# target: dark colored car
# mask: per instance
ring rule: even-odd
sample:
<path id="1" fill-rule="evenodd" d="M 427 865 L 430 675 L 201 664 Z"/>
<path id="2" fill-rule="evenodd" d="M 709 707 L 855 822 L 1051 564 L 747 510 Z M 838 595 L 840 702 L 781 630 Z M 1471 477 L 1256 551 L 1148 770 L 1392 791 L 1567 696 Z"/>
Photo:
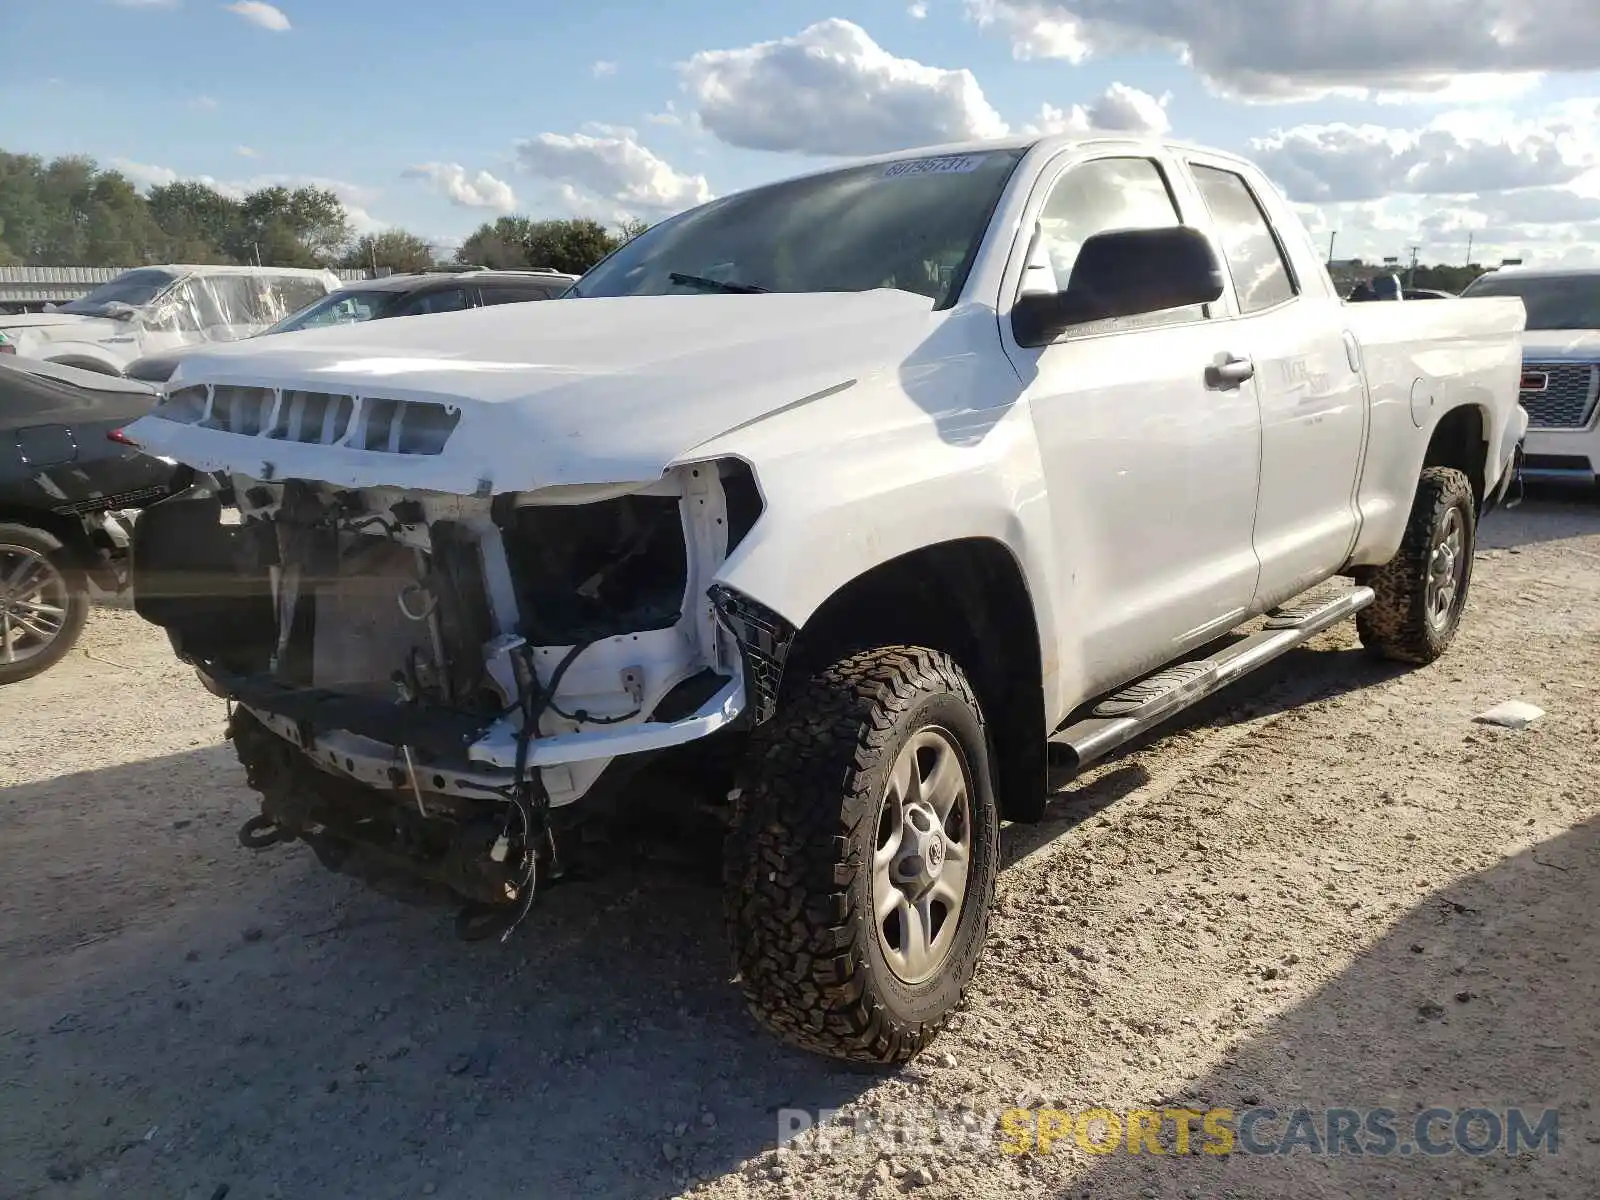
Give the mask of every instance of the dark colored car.
<path id="1" fill-rule="evenodd" d="M 90 607 L 89 581 L 105 592 L 125 591 L 130 533 L 120 515 L 179 492 L 193 476 L 189 469 L 143 453 L 119 435 L 121 428 L 151 410 L 158 396 L 148 385 L 74 367 L 9 354 L 0 356 L 0 686 L 43 673 L 68 653 L 81 635 Z"/>
<path id="2" fill-rule="evenodd" d="M 550 270 L 511 271 L 473 269 L 392 275 L 353 283 L 330 293 L 256 335 L 261 336 L 380 319 L 456 311 L 492 305 L 553 299 L 563 294 L 578 277 Z M 201 347 L 188 347 L 181 351 L 144 357 L 128 365 L 127 377 L 150 383 L 166 383 L 183 356 Z"/>

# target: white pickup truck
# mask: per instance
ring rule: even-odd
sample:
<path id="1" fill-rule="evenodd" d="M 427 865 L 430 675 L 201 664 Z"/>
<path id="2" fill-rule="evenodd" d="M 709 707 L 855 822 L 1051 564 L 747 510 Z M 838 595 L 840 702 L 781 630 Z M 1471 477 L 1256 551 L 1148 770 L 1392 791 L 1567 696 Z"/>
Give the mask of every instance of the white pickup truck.
<path id="1" fill-rule="evenodd" d="M 339 276 L 327 269 L 244 266 L 168 265 L 136 268 L 123 273 L 80 298 L 40 314 L 0 315 L 0 352 L 117 376 L 137 358 L 205 342 L 224 342 L 247 338 L 342 286 Z"/>
<path id="2" fill-rule="evenodd" d="M 1517 401 L 1524 308 L 1518 300 L 1345 306 L 1290 207 L 1250 164 L 1220 153 L 1157 141 L 1044 138 L 936 148 L 863 161 L 722 198 L 657 225 L 584 275 L 572 303 L 518 306 L 284 335 L 186 356 L 158 408 L 127 431 L 142 446 L 233 480 L 225 496 L 203 488 L 148 509 L 135 531 L 135 604 L 232 707 L 230 735 L 263 806 L 240 833 L 251 848 L 304 839 L 327 866 L 377 880 L 422 879 L 463 899 L 462 935 L 504 934 L 583 848 L 583 820 L 626 810 L 636 769 L 696 771 L 702 792 L 726 798 L 726 912 L 734 963 L 752 1011 L 790 1042 L 845 1059 L 903 1062 L 932 1038 L 974 974 L 1000 866 L 999 822 L 1042 817 L 1050 762 L 1076 769 L 1345 617 L 1376 654 L 1421 665 L 1445 652 L 1462 618 L 1479 515 L 1507 494 L 1526 421 Z"/>

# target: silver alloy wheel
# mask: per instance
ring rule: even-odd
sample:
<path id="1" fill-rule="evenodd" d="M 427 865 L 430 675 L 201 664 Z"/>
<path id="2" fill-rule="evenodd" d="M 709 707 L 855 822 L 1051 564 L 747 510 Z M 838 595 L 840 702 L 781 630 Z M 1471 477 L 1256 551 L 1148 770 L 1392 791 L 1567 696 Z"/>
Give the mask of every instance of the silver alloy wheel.
<path id="1" fill-rule="evenodd" d="M 878 819 L 874 849 L 871 895 L 880 947 L 892 971 L 905 984 L 918 984 L 932 977 L 944 963 L 954 944 L 965 897 L 972 853 L 971 776 L 965 756 L 951 733 L 930 725 L 912 736 L 898 755 L 886 785 Z"/>
<path id="2" fill-rule="evenodd" d="M 0 665 L 8 666 L 27 661 L 46 651 L 55 641 L 66 625 L 70 594 L 66 580 L 45 555 L 29 547 L 0 544 Z"/>
<path id="3" fill-rule="evenodd" d="M 1451 505 L 1440 523 L 1429 560 L 1428 579 L 1425 591 L 1425 609 L 1428 622 L 1436 631 L 1446 628 L 1462 591 L 1467 567 L 1465 528 L 1459 507 Z"/>

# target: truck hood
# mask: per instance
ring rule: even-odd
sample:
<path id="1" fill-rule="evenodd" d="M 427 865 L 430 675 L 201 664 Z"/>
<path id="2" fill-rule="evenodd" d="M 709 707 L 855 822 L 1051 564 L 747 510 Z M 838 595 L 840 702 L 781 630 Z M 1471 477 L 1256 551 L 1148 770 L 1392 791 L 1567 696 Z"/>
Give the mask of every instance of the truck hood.
<path id="1" fill-rule="evenodd" d="M 316 433 L 263 436 L 226 431 L 227 416 L 179 401 L 132 425 L 126 432 L 143 446 L 199 468 L 266 478 L 307 478 L 352 487 L 388 485 L 460 494 L 525 491 L 556 485 L 649 481 L 712 437 L 903 365 L 954 312 L 934 312 L 929 298 L 897 290 L 860 293 L 705 295 L 582 299 L 500 306 L 466 312 L 390 319 L 199 349 L 184 356 L 166 388 L 170 395 L 196 384 L 243 386 L 357 397 L 355 414 L 328 445 Z M 443 443 L 415 452 L 360 448 L 368 401 L 391 400 L 459 409 L 459 418 Z M 445 411 L 415 412 L 437 427 Z M 939 362 L 919 355 L 919 378 Z M 957 345 L 946 353 L 953 365 L 966 358 Z"/>
<path id="2" fill-rule="evenodd" d="M 1522 336 L 1524 361 L 1549 362 L 1571 361 L 1582 362 L 1600 362 L 1600 330 L 1526 330 Z"/>

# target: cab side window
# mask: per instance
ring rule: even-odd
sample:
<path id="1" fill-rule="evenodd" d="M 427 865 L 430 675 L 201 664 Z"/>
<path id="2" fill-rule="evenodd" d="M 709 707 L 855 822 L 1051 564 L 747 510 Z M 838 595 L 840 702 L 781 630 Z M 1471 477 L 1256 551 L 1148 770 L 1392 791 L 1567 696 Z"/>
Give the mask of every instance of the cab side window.
<path id="1" fill-rule="evenodd" d="M 1194 179 L 1209 209 L 1226 257 L 1242 315 L 1262 311 L 1294 298 L 1299 291 L 1281 245 L 1256 196 L 1242 176 L 1234 172 L 1191 163 Z"/>
<path id="2" fill-rule="evenodd" d="M 403 316 L 459 311 L 469 306 L 464 288 L 454 287 L 427 292 L 413 298 L 398 309 L 393 315 L 398 317 Z"/>
<path id="3" fill-rule="evenodd" d="M 482 285 L 480 289 L 483 305 L 492 305 L 540 301 L 552 298 L 560 293 L 548 285 L 518 284 L 507 286 L 496 286 Z"/>
<path id="4" fill-rule="evenodd" d="M 1089 161 L 1067 169 L 1054 184 L 1038 218 L 1038 233 L 1023 276 L 1020 292 L 1066 291 L 1079 251 L 1089 236 L 1113 230 L 1175 227 L 1182 221 L 1164 171 L 1156 161 L 1140 157 L 1115 157 Z M 1183 323 L 1205 318 L 1206 306 L 1193 306 L 1117 322 L 1116 326 Z"/>

